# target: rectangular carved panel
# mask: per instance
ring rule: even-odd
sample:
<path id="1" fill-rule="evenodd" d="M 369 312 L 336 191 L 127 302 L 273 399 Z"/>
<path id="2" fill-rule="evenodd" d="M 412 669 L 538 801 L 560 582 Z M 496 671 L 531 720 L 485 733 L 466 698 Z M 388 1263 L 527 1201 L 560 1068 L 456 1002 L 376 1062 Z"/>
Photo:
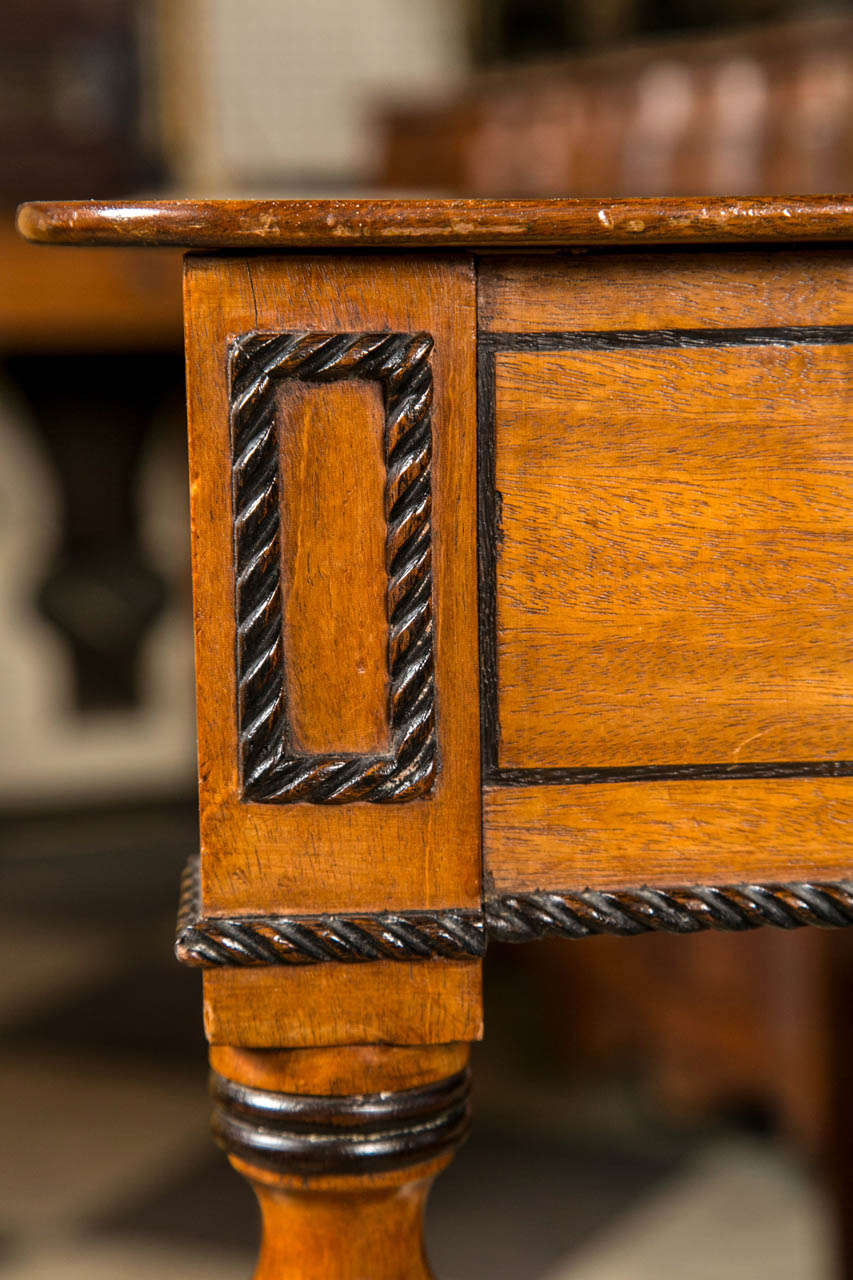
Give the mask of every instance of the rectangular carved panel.
<path id="1" fill-rule="evenodd" d="M 200 909 L 205 918 L 469 910 L 480 905 L 481 853 L 476 559 L 475 286 L 471 262 L 460 256 L 329 255 L 191 256 L 185 282 L 191 463 L 202 852 Z"/>
<path id="2" fill-rule="evenodd" d="M 436 754 L 432 593 L 431 476 L 432 339 L 427 333 L 308 333 L 252 333 L 233 341 L 230 357 L 232 465 L 235 533 L 239 737 L 242 797 L 252 801 L 332 803 L 409 801 L 430 791 L 434 778 Z M 280 403 L 279 389 L 287 384 L 334 383 L 376 381 L 382 389 L 385 419 L 383 433 L 388 712 L 391 751 L 380 754 L 308 754 L 296 748 L 288 707 L 288 682 L 299 676 L 285 649 L 282 590 L 282 438 L 288 444 L 288 409 L 306 408 L 306 395 Z M 341 486 L 352 481 L 344 471 L 349 450 L 370 447 L 370 437 L 358 439 L 354 417 L 347 433 L 331 432 L 312 447 L 337 450 Z M 365 569 L 358 531 L 369 522 L 369 493 L 353 491 L 347 523 L 353 564 Z M 323 628 L 303 610 L 291 589 L 287 599 L 290 633 L 310 633 L 317 650 L 324 648 Z M 327 543 L 318 527 L 332 512 L 316 511 L 314 529 L 305 529 L 301 555 L 323 558 Z M 328 632 L 337 636 L 350 622 L 336 593 L 326 601 Z M 295 473 L 291 462 L 290 483 L 307 493 L 288 495 L 291 509 L 311 496 L 307 463 Z M 321 663 L 304 677 L 322 685 L 325 674 Z M 293 527 L 284 536 L 292 544 Z"/>

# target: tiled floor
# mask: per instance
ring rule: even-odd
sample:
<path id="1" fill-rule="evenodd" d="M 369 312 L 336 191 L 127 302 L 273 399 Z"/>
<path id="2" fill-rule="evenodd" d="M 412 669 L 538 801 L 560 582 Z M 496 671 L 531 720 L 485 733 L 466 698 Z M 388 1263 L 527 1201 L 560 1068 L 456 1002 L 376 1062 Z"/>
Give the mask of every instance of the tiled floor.
<path id="1" fill-rule="evenodd" d="M 197 976 L 177 970 L 169 956 L 171 909 L 151 894 L 138 896 L 136 913 L 92 909 L 84 872 L 63 867 L 53 895 L 44 891 L 51 870 L 44 869 L 37 912 L 19 898 L 0 924 L 0 1280 L 236 1280 L 250 1276 L 258 1220 L 252 1195 L 209 1142 Z M 811 1175 L 793 1153 L 760 1138 L 728 1133 L 676 1134 L 629 1121 L 630 1099 L 535 1089 L 506 1073 L 485 1048 L 482 1052 L 475 1135 L 436 1186 L 428 1221 L 431 1256 L 442 1280 L 761 1280 L 832 1280 L 827 1209 Z M 611 1121 L 597 1129 L 589 1121 L 593 1103 Z"/>

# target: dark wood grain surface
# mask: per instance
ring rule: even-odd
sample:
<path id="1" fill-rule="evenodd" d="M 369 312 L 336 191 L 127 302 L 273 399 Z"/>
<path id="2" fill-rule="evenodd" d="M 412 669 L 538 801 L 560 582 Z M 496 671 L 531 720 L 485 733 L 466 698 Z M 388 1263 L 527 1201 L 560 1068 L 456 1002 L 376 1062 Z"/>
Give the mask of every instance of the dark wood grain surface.
<path id="1" fill-rule="evenodd" d="M 792 196 L 762 199 L 552 199 L 520 200 L 431 199 L 417 200 L 201 200 L 34 202 L 20 206 L 17 228 L 26 238 L 52 244 L 173 245 L 201 248 L 395 248 L 588 245 L 793 240 L 819 241 L 853 238 L 853 196 Z"/>

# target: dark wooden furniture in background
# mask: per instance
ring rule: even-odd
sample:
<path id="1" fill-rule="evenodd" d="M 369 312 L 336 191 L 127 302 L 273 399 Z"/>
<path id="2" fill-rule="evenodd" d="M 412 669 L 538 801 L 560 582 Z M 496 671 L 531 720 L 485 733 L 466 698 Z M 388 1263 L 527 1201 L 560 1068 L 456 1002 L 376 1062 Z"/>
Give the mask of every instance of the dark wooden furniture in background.
<path id="1" fill-rule="evenodd" d="M 12 227 L 14 206 L 33 189 L 49 194 L 107 197 L 161 184 L 166 176 L 153 62 L 156 22 L 150 5 L 130 0 L 7 0 L 0 11 L 0 211 L 0 359 L 3 373 L 30 412 L 38 447 L 56 481 L 63 525 L 54 558 L 34 588 L 38 608 L 60 634 L 75 667 L 70 701 L 77 712 L 138 708 L 139 651 L 164 605 L 167 588 L 142 544 L 136 489 L 154 418 L 182 383 L 179 255 L 158 249 L 144 255 L 85 253 L 60 264 L 52 254 L 27 249 Z M 45 782 L 40 792 L 48 808 L 68 801 L 60 786 Z M 102 801 L 96 781 L 90 798 Z"/>
<path id="2" fill-rule="evenodd" d="M 28 190 L 107 196 L 161 182 L 164 172 L 156 126 L 150 73 L 148 66 L 151 8 L 138 0 L 40 0 L 36 8 L 26 0 L 4 0 L 0 21 L 0 199 L 13 204 Z"/>
<path id="3" fill-rule="evenodd" d="M 46 250 L 24 245 L 9 225 L 0 228 L 0 358 L 4 374 L 28 405 L 62 497 L 62 530 L 54 561 L 39 589 L 38 604 L 67 642 L 74 662 L 76 703 L 80 709 L 132 706 L 138 677 L 136 658 L 139 646 L 162 604 L 164 587 L 141 546 L 136 488 L 140 461 L 157 410 L 179 393 L 183 376 L 181 319 L 179 302 L 180 254 L 155 248 L 144 254 L 84 251 L 61 260 Z"/>
<path id="4" fill-rule="evenodd" d="M 684 34 L 503 67 L 475 75 L 452 93 L 388 105 L 381 113 L 384 147 L 375 178 L 392 191 L 496 197 L 632 195 L 759 194 L 776 191 L 847 192 L 853 183 L 853 17 L 836 13 L 724 32 Z"/>
<path id="5" fill-rule="evenodd" d="M 277 202 L 27 205 L 18 217 L 24 235 L 50 243 L 179 244 L 191 249 L 185 274 L 200 757 L 202 859 L 188 870 L 177 953 L 204 968 L 217 1137 L 257 1189 L 266 1222 L 259 1277 L 337 1277 L 425 1275 L 419 1231 L 424 1194 L 468 1126 L 466 1043 L 481 1035 L 480 960 L 487 940 L 851 924 L 849 707 L 850 370 L 853 363 L 853 201 L 838 198 L 765 201 Z"/>

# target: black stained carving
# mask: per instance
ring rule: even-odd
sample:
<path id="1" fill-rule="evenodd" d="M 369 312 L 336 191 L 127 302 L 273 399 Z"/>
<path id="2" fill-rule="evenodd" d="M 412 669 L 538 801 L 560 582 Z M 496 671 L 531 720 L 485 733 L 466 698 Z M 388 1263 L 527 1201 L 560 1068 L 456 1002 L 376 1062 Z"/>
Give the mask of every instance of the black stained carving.
<path id="1" fill-rule="evenodd" d="M 453 909 L 391 913 L 288 916 L 201 917 L 198 859 L 196 855 L 184 872 L 175 951 L 180 962 L 199 967 L 291 965 L 377 960 L 460 959 L 484 955 L 488 941 L 523 942 L 549 936 L 578 939 L 605 934 L 629 936 L 652 932 L 687 934 L 712 930 L 742 932 L 766 925 L 789 929 L 807 926 L 848 927 L 853 923 L 853 881 L 697 885 L 660 888 L 642 886 L 617 890 L 542 891 L 488 896 L 481 911 Z"/>
<path id="2" fill-rule="evenodd" d="M 410 961 L 420 959 L 479 957 L 485 953 L 486 941 L 482 912 L 464 909 L 375 913 L 342 913 L 307 916 L 266 916 L 206 917 L 201 916 L 200 861 L 197 855 L 189 860 L 183 874 L 177 927 L 176 956 L 183 963 L 201 967 L 246 966 L 269 964 L 303 965 L 324 962 L 362 962 L 383 959 Z"/>
<path id="3" fill-rule="evenodd" d="M 468 1070 L 411 1089 L 371 1094 L 328 1096 L 293 1094 L 260 1089 L 237 1083 L 215 1072 L 211 1073 L 211 1093 L 214 1103 L 212 1126 L 215 1138 L 226 1151 L 254 1165 L 293 1175 L 349 1174 L 404 1167 L 450 1152 L 465 1139 L 470 1127 L 470 1075 Z"/>
<path id="4" fill-rule="evenodd" d="M 651 932 L 687 934 L 711 930 L 741 932 L 768 925 L 789 930 L 806 926 L 841 927 L 853 925 L 853 881 L 828 883 L 794 882 L 790 883 L 688 886 L 662 889 L 643 887 L 614 891 L 537 892 L 496 897 L 485 901 L 487 934 L 493 939 L 510 942 L 524 942 L 550 936 L 581 938 L 603 934 L 630 936 Z"/>
<path id="5" fill-rule="evenodd" d="M 432 596 L 431 477 L 432 338 L 426 333 L 252 333 L 235 340 L 229 351 L 237 630 L 238 732 L 242 799 L 250 801 L 331 803 L 401 803 L 430 792 L 437 767 Z M 351 379 L 379 381 L 384 397 L 385 489 L 390 755 L 297 755 L 289 746 L 281 584 L 279 432 L 288 430 L 276 409 L 275 388 L 284 379 L 323 383 Z"/>

